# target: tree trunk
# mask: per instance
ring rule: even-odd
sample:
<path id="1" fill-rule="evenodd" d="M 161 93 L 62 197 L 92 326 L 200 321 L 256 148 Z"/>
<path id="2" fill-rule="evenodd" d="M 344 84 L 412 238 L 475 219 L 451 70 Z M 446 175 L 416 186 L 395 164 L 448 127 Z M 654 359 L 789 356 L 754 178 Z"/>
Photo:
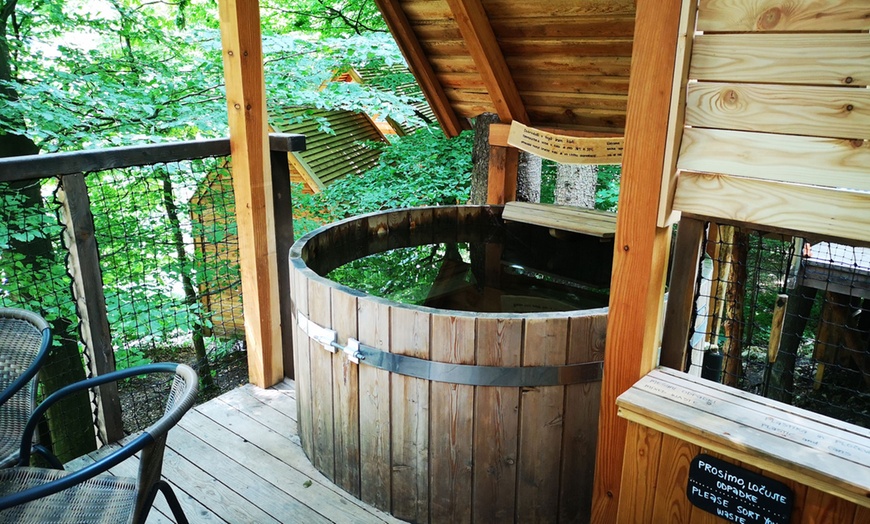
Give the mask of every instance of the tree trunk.
<path id="1" fill-rule="evenodd" d="M 518 170 L 517 193 L 517 200 L 523 202 L 532 202 L 536 203 L 540 202 L 541 196 L 542 158 L 530 153 L 520 151 L 519 155 Z"/>
<path id="2" fill-rule="evenodd" d="M 735 229 L 730 256 L 726 262 L 730 267 L 729 276 L 725 298 L 725 316 L 724 327 L 725 341 L 722 349 L 725 360 L 725 375 L 722 383 L 731 386 L 736 386 L 742 374 L 742 356 L 743 328 L 745 324 L 743 304 L 744 306 L 747 272 L 748 234 Z"/>
<path id="3" fill-rule="evenodd" d="M 487 192 L 490 150 L 489 139 L 489 125 L 495 123 L 500 123 L 498 116 L 492 113 L 484 113 L 475 118 L 474 124 L 474 139 L 472 155 L 473 167 L 471 185 L 471 193 L 469 204 L 476 205 L 482 205 L 487 203 Z"/>
<path id="4" fill-rule="evenodd" d="M 557 164 L 555 195 L 555 204 L 570 205 L 592 209 L 595 205 L 595 194 L 597 186 L 597 180 L 598 166 L 589 164 Z"/>
<path id="5" fill-rule="evenodd" d="M 174 244 L 179 267 L 179 272 L 185 294 L 185 302 L 187 306 L 192 308 L 197 303 L 198 299 L 190 274 L 186 269 L 192 266 L 185 251 L 183 234 L 180 225 L 177 207 L 175 203 L 172 183 L 168 173 L 162 169 L 156 172 L 162 181 L 163 193 L 163 202 L 172 231 Z M 211 372 L 205 347 L 202 327 L 198 321 L 193 321 L 192 326 L 192 342 L 198 363 L 198 371 L 203 389 L 212 390 L 216 388 Z M 193 316 L 198 319 L 198 315 Z"/>

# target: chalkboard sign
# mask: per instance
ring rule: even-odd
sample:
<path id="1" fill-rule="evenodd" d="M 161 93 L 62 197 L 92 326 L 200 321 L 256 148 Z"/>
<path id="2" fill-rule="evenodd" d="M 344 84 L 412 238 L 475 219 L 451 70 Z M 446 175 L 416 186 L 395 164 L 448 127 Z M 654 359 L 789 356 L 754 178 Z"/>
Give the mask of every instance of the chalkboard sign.
<path id="1" fill-rule="evenodd" d="M 687 496 L 693 505 L 728 521 L 743 524 L 789 524 L 793 500 L 792 491 L 784 484 L 706 454 L 700 454 L 691 461 L 688 479 Z"/>

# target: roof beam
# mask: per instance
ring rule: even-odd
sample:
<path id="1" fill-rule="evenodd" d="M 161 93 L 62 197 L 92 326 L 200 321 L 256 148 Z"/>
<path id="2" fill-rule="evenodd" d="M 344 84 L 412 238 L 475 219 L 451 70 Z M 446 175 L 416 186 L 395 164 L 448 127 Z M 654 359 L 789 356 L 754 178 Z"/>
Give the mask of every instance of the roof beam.
<path id="1" fill-rule="evenodd" d="M 453 108 L 434 72 L 398 0 L 375 0 L 391 33 L 396 40 L 411 70 L 419 83 L 445 134 L 450 137 L 454 137 L 469 126 L 460 119 Z"/>
<path id="2" fill-rule="evenodd" d="M 463 38 L 474 62 L 483 80 L 502 123 L 509 123 L 514 120 L 529 125 L 530 121 L 523 102 L 506 62 L 486 13 L 480 0 L 445 0 L 454 16 Z"/>

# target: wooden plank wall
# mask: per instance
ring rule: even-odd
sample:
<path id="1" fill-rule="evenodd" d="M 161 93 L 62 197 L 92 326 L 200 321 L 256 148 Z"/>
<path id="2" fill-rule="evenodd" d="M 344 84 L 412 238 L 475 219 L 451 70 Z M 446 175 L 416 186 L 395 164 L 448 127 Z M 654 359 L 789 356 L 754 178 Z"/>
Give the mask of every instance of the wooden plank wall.
<path id="1" fill-rule="evenodd" d="M 685 118 L 677 167 L 679 173 L 673 208 L 685 213 L 849 239 L 870 240 L 870 126 L 870 3 L 863 0 L 834 0 L 823 2 L 764 2 L 701 0 L 698 7 L 697 34 L 693 42 L 685 101 Z"/>

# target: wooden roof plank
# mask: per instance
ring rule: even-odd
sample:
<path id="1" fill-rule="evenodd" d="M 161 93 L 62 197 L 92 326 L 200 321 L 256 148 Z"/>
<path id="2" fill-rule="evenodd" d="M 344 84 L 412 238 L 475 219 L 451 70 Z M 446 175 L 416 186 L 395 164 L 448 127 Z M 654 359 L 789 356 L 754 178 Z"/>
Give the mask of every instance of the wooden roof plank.
<path id="1" fill-rule="evenodd" d="M 514 120 L 529 124 L 529 118 L 522 99 L 516 87 L 505 59 L 482 4 L 480 0 L 446 0 L 455 18 L 472 58 L 486 85 L 497 113 L 502 122 L 508 123 Z"/>
<path id="2" fill-rule="evenodd" d="M 375 0 L 383 16 L 386 23 L 397 42 L 411 70 L 420 84 L 429 104 L 433 109 L 445 134 L 449 136 L 456 136 L 464 129 L 469 127 L 467 123 L 463 124 L 449 103 L 421 46 L 398 0 Z"/>

